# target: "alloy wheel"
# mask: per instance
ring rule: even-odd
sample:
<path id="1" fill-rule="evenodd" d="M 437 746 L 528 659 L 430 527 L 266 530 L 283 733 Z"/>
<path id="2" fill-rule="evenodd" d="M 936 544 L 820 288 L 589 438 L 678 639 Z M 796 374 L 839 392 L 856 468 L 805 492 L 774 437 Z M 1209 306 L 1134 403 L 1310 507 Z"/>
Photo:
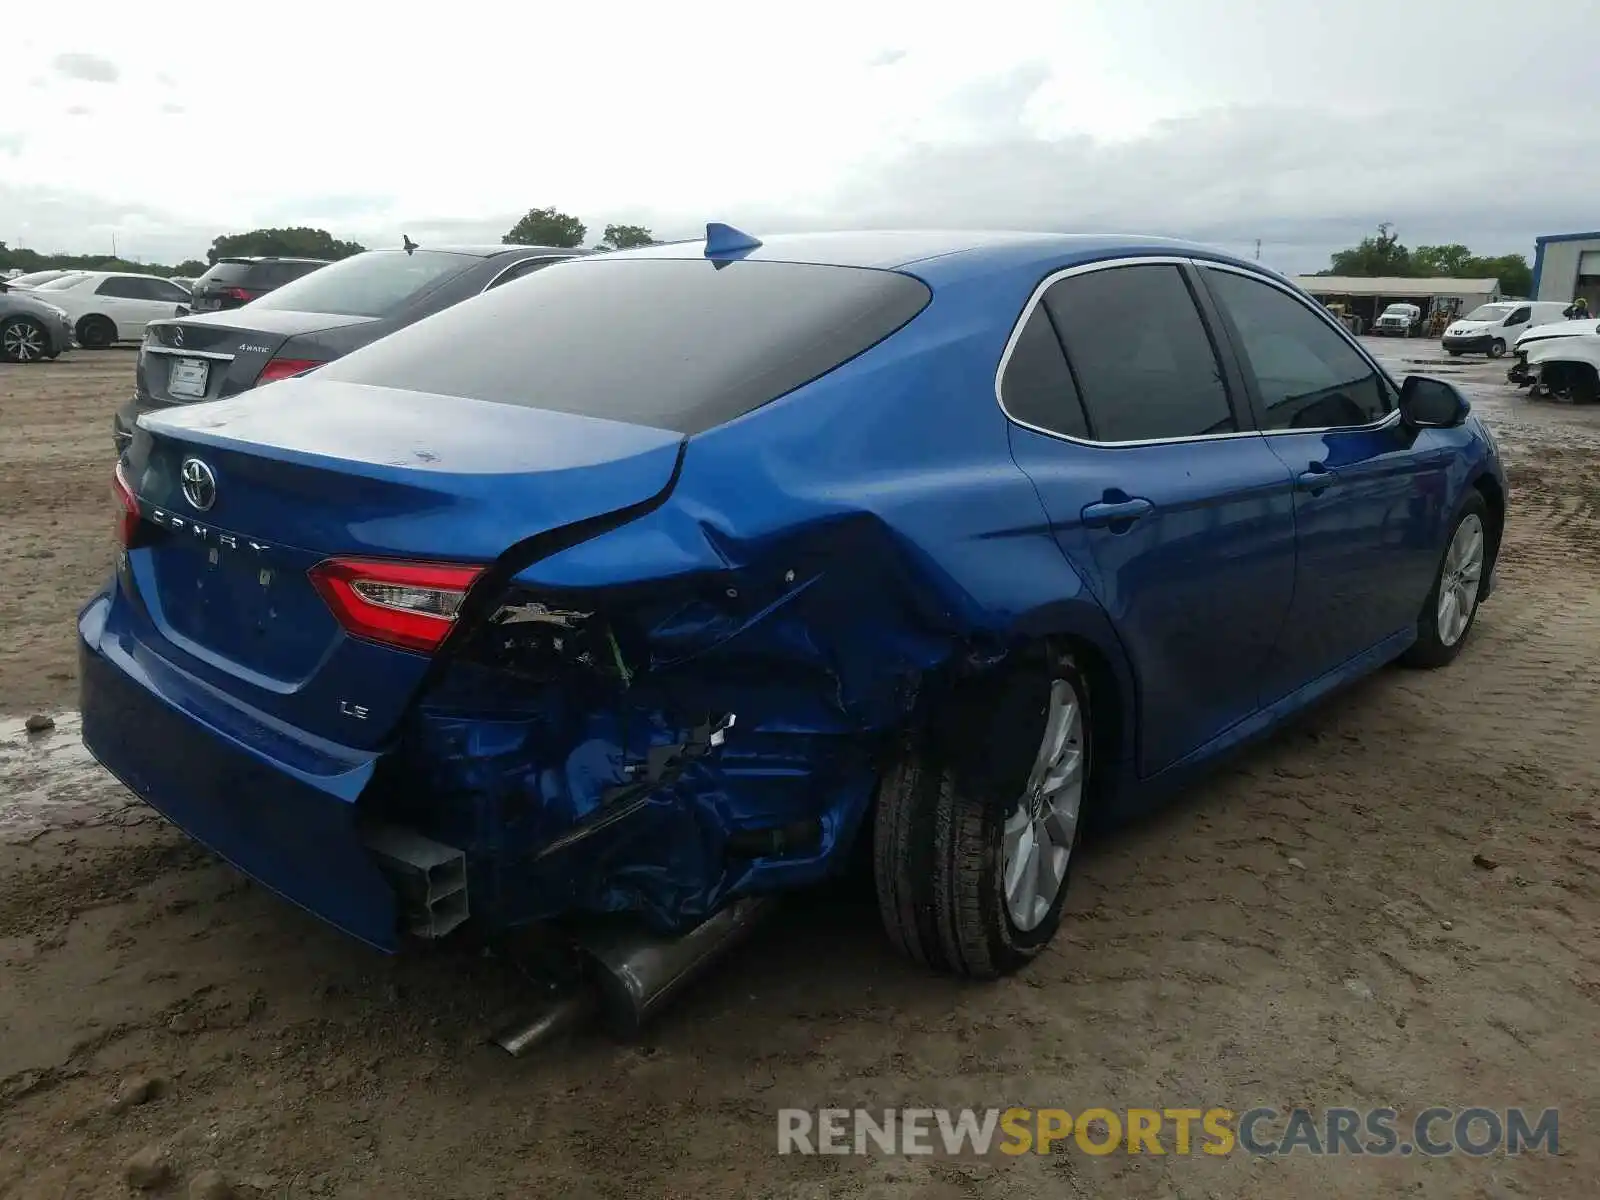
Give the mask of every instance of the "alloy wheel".
<path id="1" fill-rule="evenodd" d="M 1082 704 L 1071 682 L 1056 680 L 1052 685 L 1041 742 L 1024 793 L 1005 822 L 1002 839 L 1002 883 L 1008 915 L 1018 931 L 1026 933 L 1042 925 L 1059 896 L 1075 844 L 1085 781 L 1085 749 Z"/>
<path id="2" fill-rule="evenodd" d="M 18 320 L 5 325 L 0 331 L 0 356 L 7 360 L 22 363 L 37 361 L 45 357 L 46 349 L 44 335 L 31 321 Z"/>
<path id="3" fill-rule="evenodd" d="M 1476 514 L 1468 514 L 1458 526 L 1446 553 L 1439 583 L 1437 613 L 1439 640 L 1446 646 L 1454 646 L 1464 634 L 1473 614 L 1477 602 L 1485 555 L 1484 525 Z"/>

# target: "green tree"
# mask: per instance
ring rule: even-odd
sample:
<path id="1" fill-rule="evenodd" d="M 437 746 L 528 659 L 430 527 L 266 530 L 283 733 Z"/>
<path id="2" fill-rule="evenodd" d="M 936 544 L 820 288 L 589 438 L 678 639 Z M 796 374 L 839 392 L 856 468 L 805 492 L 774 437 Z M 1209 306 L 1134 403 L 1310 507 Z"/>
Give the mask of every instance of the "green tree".
<path id="1" fill-rule="evenodd" d="M 1490 258 L 1475 258 L 1470 260 L 1472 268 L 1468 273 L 1470 277 L 1498 278 L 1503 294 L 1521 297 L 1532 297 L 1532 270 L 1524 255 L 1509 254 Z"/>
<path id="2" fill-rule="evenodd" d="M 197 278 L 208 269 L 208 263 L 191 259 L 178 263 L 171 274 L 187 278 Z"/>
<path id="3" fill-rule="evenodd" d="M 217 236 L 207 253 L 208 261 L 213 265 L 222 257 L 253 256 L 273 256 L 302 257 L 336 260 L 362 252 L 365 248 L 357 243 L 338 240 L 325 230 L 305 227 L 258 229 L 242 233 Z"/>
<path id="4" fill-rule="evenodd" d="M 503 244 L 563 247 L 579 247 L 582 243 L 588 228 L 577 218 L 558 211 L 552 207 L 530 210 L 502 237 Z"/>
<path id="5" fill-rule="evenodd" d="M 92 255 L 47 254 L 25 248 L 9 248 L 0 242 L 0 272 L 18 269 L 26 273 L 48 269 L 106 271 L 120 271 L 168 276 L 175 273 L 172 268 L 159 263 L 125 260 L 109 255 Z"/>
<path id="6" fill-rule="evenodd" d="M 1399 240 L 1390 222 L 1378 225 L 1377 234 L 1364 237 L 1356 247 L 1334 253 L 1331 257 L 1331 269 L 1328 273 L 1332 275 L 1366 277 L 1393 276 L 1407 276 L 1412 274 L 1410 252 Z"/>
<path id="7" fill-rule="evenodd" d="M 1411 262 L 1416 274 L 1422 276 L 1471 277 L 1470 266 L 1474 259 L 1468 247 L 1460 243 L 1436 246 L 1419 246 L 1411 253 Z"/>
<path id="8" fill-rule="evenodd" d="M 602 250 L 617 250 L 652 245 L 656 242 L 653 232 L 646 227 L 639 225 L 617 224 L 608 224 L 605 228 L 602 244 L 598 248 Z"/>

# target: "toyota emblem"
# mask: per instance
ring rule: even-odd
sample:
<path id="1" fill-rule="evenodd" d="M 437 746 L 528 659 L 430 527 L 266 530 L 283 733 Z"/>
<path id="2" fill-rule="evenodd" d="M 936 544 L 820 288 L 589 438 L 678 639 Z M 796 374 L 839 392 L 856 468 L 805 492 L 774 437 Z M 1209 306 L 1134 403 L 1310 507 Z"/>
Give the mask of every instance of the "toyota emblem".
<path id="1" fill-rule="evenodd" d="M 201 512 L 207 511 L 214 505 L 216 497 L 216 481 L 211 468 L 200 459 L 191 457 L 182 462 L 180 470 L 181 487 L 184 497 L 193 508 Z"/>

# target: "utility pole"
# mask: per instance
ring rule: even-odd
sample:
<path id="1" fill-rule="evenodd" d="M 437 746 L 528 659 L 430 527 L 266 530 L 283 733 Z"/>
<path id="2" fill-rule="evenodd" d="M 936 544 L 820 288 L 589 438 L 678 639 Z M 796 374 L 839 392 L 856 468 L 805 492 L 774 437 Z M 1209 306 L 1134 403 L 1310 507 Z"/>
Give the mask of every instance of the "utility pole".
<path id="1" fill-rule="evenodd" d="M 118 256 L 116 237 L 114 231 L 111 235 L 111 239 L 113 244 L 113 259 L 117 258 Z"/>

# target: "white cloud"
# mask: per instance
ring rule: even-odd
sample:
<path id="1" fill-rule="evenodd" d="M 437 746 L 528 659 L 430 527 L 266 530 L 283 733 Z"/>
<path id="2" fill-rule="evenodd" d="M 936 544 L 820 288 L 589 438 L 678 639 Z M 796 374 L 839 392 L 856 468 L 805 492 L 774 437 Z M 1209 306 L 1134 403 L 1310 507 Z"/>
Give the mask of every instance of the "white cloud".
<path id="1" fill-rule="evenodd" d="M 1600 117 L 1591 81 L 1600 10 L 1553 0 L 1525 0 L 1511 17 L 1485 0 L 1456 0 L 1449 13 L 1370 0 L 1313 8 L 1232 0 L 1135 5 L 992 0 L 978 9 L 894 0 L 819 0 L 800 9 L 769 9 L 729 0 L 681 0 L 668 20 L 641 20 L 626 6 L 590 28 L 560 29 L 545 6 L 456 0 L 444 16 L 330 0 L 209 7 L 204 22 L 128 19 L 125 5 L 83 0 L 71 22 L 35 22 L 6 48 L 6 79 L 41 81 L 20 104 L 0 107 L 0 239 L 43 249 L 93 250 L 110 241 L 148 258 L 198 255 L 216 234 L 264 224 L 315 224 L 370 243 L 413 237 L 495 238 L 526 208 L 551 204 L 580 216 L 596 235 L 608 221 L 645 222 L 662 234 L 688 235 L 707 219 L 739 220 L 766 229 L 893 224 L 1123 229 L 1191 235 L 1247 247 L 1260 236 L 1281 266 L 1312 268 L 1380 220 L 1395 219 L 1406 241 L 1464 240 L 1485 251 L 1530 250 L 1535 233 L 1596 224 L 1591 198 L 1600 192 Z"/>
<path id="2" fill-rule="evenodd" d="M 104 84 L 116 83 L 120 75 L 119 69 L 110 59 L 94 54 L 71 52 L 63 52 L 52 58 L 51 67 L 64 78 Z"/>

